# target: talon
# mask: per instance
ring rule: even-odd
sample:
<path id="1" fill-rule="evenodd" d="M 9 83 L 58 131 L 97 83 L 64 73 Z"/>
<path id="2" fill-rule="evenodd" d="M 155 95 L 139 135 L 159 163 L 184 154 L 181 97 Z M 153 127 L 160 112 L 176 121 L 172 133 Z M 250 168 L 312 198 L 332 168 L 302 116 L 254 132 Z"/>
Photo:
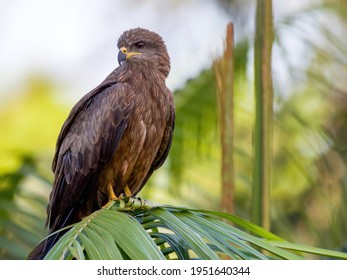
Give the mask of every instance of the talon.
<path id="1" fill-rule="evenodd" d="M 127 197 L 125 193 L 121 193 L 123 194 L 120 194 L 119 199 L 125 199 L 123 198 Z"/>

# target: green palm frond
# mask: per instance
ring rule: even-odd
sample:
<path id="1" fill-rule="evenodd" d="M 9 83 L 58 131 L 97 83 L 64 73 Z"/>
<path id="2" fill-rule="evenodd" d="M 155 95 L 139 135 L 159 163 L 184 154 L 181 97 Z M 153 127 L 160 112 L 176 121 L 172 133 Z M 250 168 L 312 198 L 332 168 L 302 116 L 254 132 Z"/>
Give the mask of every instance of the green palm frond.
<path id="1" fill-rule="evenodd" d="M 0 259 L 24 259 L 28 253 L 45 234 L 44 225 L 45 218 L 46 198 L 50 189 L 50 185 L 45 177 L 39 171 L 35 160 L 32 156 L 26 155 L 21 155 L 21 164 L 16 171 L 0 174 Z"/>
<path id="2" fill-rule="evenodd" d="M 169 206 L 153 206 L 146 201 L 136 198 L 127 198 L 124 200 L 118 201 L 93 213 L 72 227 L 56 244 L 45 257 L 45 259 L 154 259 L 204 259 L 213 260 L 228 257 L 235 259 L 304 259 L 303 252 L 321 255 L 329 257 L 347 259 L 347 254 L 288 243 L 275 235 L 247 221 L 232 215 L 213 211 L 195 210 L 185 208 Z"/>

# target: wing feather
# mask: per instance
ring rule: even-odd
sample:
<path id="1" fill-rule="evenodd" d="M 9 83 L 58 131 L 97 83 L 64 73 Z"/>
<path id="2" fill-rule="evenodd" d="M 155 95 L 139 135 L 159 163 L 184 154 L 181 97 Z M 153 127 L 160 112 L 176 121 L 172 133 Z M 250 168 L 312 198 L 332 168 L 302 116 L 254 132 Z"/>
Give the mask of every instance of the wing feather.
<path id="1" fill-rule="evenodd" d="M 97 192 L 97 179 L 103 165 L 111 158 L 114 153 L 127 125 L 127 120 L 133 109 L 132 96 L 133 93 L 123 84 L 112 84 L 107 87 L 100 86 L 80 100 L 72 110 L 62 129 L 57 142 L 56 152 L 52 166 L 55 174 L 55 178 L 48 208 L 48 225 L 51 232 L 66 225 L 75 222 L 92 211 L 88 202 L 91 194 Z"/>

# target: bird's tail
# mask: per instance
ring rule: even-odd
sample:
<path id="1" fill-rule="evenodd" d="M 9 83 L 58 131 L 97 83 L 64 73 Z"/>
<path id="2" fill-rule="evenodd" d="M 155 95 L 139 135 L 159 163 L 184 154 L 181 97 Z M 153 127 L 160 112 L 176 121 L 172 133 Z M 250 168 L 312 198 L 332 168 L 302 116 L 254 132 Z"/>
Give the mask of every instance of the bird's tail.
<path id="1" fill-rule="evenodd" d="M 46 255 L 56 242 L 54 244 L 53 241 L 53 237 L 48 237 L 39 243 L 29 254 L 27 258 L 29 260 L 43 260 Z"/>
<path id="2" fill-rule="evenodd" d="M 49 235 L 36 246 L 29 254 L 27 258 L 29 260 L 43 260 L 49 251 L 50 251 L 60 238 L 60 237 L 66 233 L 67 229 L 65 230 L 59 230 L 55 232 L 54 233 L 55 229 L 61 229 L 75 221 L 74 220 L 74 215 L 76 211 L 75 207 L 74 207 L 70 209 L 70 211 L 66 214 L 68 215 L 62 215 L 63 219 L 59 219 L 59 223 L 54 226 L 50 229 Z"/>

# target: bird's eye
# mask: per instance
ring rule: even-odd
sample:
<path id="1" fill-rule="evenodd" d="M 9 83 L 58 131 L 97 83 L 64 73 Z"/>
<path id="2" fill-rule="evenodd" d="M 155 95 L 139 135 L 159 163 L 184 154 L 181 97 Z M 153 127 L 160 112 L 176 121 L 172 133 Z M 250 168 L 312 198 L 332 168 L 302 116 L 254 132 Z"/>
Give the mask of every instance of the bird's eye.
<path id="1" fill-rule="evenodd" d="M 138 48 L 143 48 L 145 44 L 145 42 L 143 41 L 139 41 L 135 43 L 134 42 L 134 46 Z"/>

